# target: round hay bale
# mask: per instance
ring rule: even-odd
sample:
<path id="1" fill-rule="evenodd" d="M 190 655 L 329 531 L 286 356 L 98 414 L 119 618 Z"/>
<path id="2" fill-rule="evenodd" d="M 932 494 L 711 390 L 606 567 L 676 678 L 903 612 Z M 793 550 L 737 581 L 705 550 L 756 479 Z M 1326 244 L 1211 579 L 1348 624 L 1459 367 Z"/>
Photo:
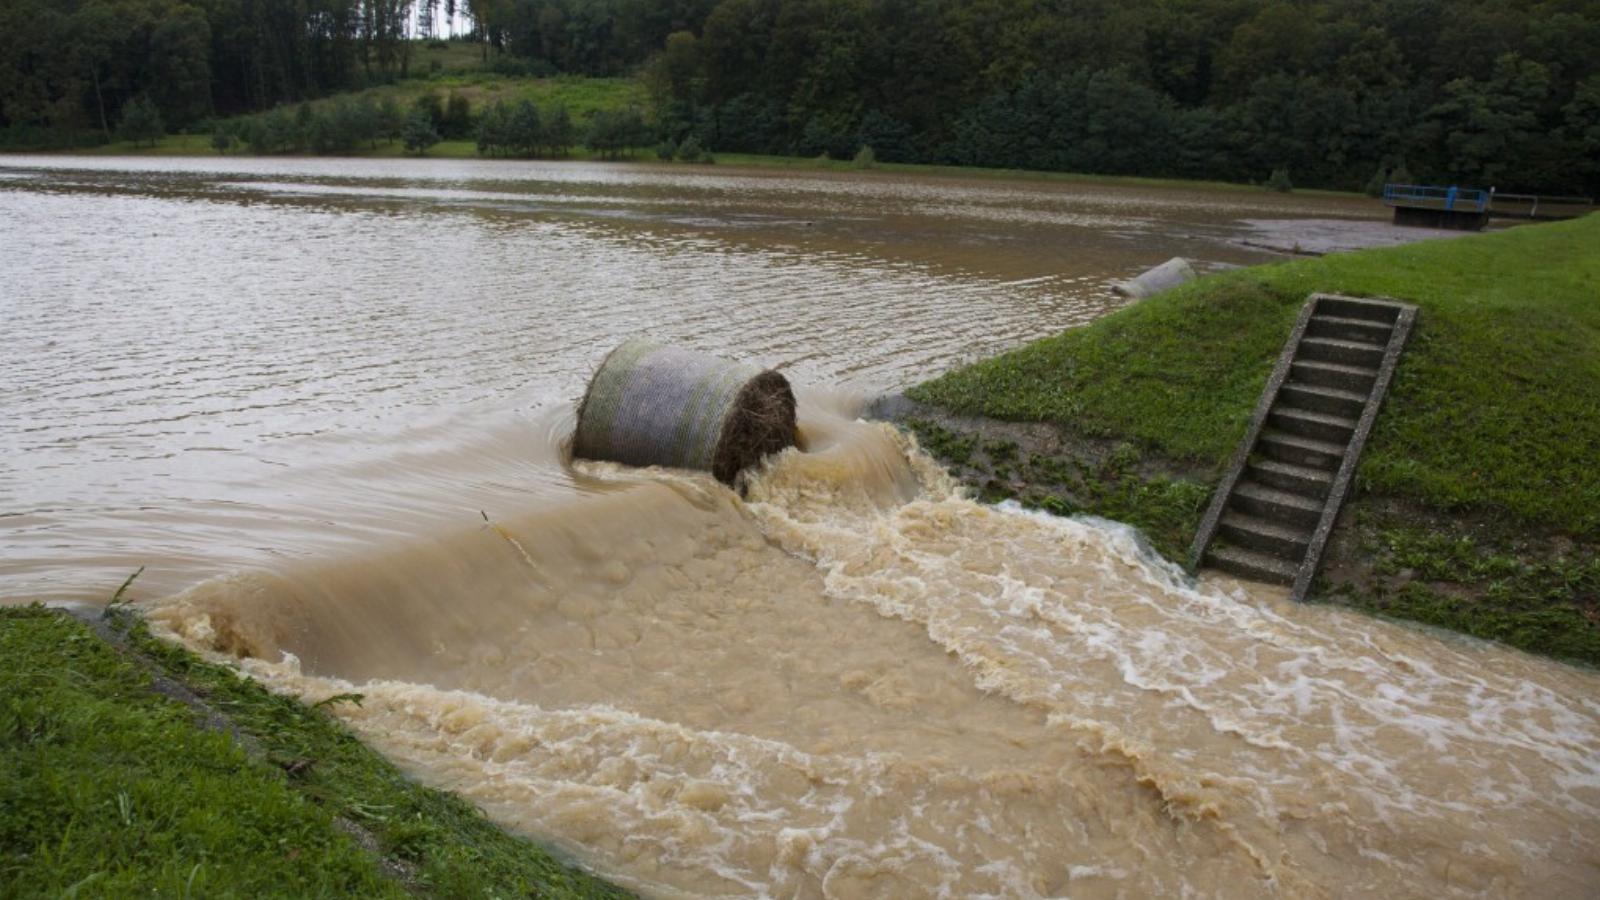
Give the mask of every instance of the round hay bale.
<path id="1" fill-rule="evenodd" d="M 788 381 L 779 373 L 641 339 L 631 339 L 612 351 L 596 371 L 580 404 L 573 444 L 573 456 L 639 466 L 658 465 L 711 472 L 719 480 L 732 486 L 739 473 L 765 456 L 796 444 L 796 400 Z"/>
<path id="2" fill-rule="evenodd" d="M 1197 277 L 1196 273 L 1188 261 L 1180 257 L 1174 257 L 1166 262 L 1142 273 L 1131 280 L 1112 283 L 1112 291 L 1118 294 L 1136 299 L 1142 299 L 1172 288 Z"/>

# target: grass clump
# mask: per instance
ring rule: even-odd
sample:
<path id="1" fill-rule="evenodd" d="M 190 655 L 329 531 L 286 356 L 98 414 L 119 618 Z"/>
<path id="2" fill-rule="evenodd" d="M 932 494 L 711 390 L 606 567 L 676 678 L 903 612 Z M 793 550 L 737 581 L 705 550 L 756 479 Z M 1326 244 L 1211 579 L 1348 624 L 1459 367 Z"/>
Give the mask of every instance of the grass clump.
<path id="1" fill-rule="evenodd" d="M 151 693 L 149 676 L 74 621 L 38 608 L 0 610 L 0 771 L 0 880 L 13 895 L 131 896 L 138 893 L 177 896 L 405 896 L 399 885 L 382 877 L 375 861 L 335 828 L 331 812 L 290 787 L 280 771 L 252 761 L 229 736 L 197 728 L 187 707 Z"/>
<path id="2" fill-rule="evenodd" d="M 0 609 L 0 762 L 8 776 L 0 781 L 0 883 L 22 895 L 56 895 L 77 888 L 78 896 L 126 896 L 141 892 L 177 896 L 509 896 L 614 897 L 623 893 L 495 826 L 460 798 L 413 784 L 329 716 L 149 635 L 143 624 L 121 611 L 108 614 L 125 630 L 126 652 L 108 645 L 81 623 L 38 607 Z M 190 690 L 257 748 L 249 751 L 228 735 L 199 727 L 200 712 L 151 691 L 153 675 Z M 339 820 L 357 824 L 375 838 L 382 858 L 359 846 L 338 825 Z M 397 866 L 410 873 L 403 881 L 393 874 Z"/>

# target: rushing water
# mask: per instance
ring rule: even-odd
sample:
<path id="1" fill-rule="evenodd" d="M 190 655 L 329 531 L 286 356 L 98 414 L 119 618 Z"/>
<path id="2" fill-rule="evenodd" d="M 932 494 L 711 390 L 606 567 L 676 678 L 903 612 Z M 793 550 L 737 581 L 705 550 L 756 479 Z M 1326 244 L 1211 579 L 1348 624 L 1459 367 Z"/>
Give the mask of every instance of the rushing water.
<path id="1" fill-rule="evenodd" d="M 1126 528 L 974 505 L 891 429 L 852 421 L 856 398 L 1099 316 L 1116 305 L 1106 283 L 1178 253 L 1215 266 L 1263 259 L 1231 242 L 1262 217 L 1371 215 L 1360 205 L 1237 193 L 555 164 L 6 158 L 0 168 L 0 599 L 102 600 L 136 566 L 149 566 L 133 590 L 160 629 L 308 699 L 359 690 L 365 704 L 337 707 L 352 727 L 421 780 L 462 792 L 500 821 L 560 845 L 604 874 L 652 895 L 899 896 L 1586 896 L 1600 883 L 1600 676 L 1488 645 L 1435 635 L 1226 583 L 1194 583 L 1144 553 Z M 573 401 L 601 353 L 636 333 L 783 366 L 801 386 L 806 451 L 777 458 L 741 498 L 704 476 L 562 461 Z"/>

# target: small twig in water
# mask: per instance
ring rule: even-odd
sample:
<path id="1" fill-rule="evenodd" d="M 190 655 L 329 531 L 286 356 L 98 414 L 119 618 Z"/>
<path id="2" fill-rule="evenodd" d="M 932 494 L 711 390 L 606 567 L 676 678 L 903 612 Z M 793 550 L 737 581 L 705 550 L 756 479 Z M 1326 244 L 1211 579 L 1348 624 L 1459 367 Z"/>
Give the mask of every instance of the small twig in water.
<path id="1" fill-rule="evenodd" d="M 141 566 L 125 580 L 113 595 L 102 613 L 102 619 L 106 621 L 114 621 L 123 610 L 128 602 L 123 599 L 125 594 L 134 581 L 144 572 L 145 567 Z"/>
<path id="2" fill-rule="evenodd" d="M 131 585 L 135 580 L 144 570 L 146 566 L 142 566 L 127 578 L 113 595 L 110 601 L 110 605 L 115 605 L 123 602 L 122 598 Z"/>

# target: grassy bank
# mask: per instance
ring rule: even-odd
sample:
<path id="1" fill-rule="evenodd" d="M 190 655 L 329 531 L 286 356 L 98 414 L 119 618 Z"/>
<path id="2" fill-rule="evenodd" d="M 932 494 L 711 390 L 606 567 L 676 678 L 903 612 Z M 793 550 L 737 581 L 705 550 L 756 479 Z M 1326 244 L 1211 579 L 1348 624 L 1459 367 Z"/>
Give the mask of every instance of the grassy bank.
<path id="1" fill-rule="evenodd" d="M 0 772 L 0 893 L 30 896 L 123 896 L 150 893 L 166 896 L 621 896 L 621 892 L 498 829 L 463 800 L 413 784 L 329 717 L 149 636 L 140 623 L 118 614 L 97 629 L 54 611 L 33 607 L 0 609 Z"/>
<path id="2" fill-rule="evenodd" d="M 1203 491 L 1181 488 L 1181 498 L 1202 497 L 1197 506 L 1174 518 L 1171 490 L 1157 491 L 1159 516 L 1135 497 L 1122 517 L 1163 523 L 1154 542 L 1177 559 L 1221 467 L 1237 442 L 1301 304 L 1313 290 L 1399 298 L 1421 307 L 1420 321 L 1361 464 L 1346 526 L 1317 594 L 1388 614 L 1416 619 L 1560 656 L 1600 663 L 1600 404 L 1600 215 L 1575 221 L 1222 273 L 1145 301 L 1095 323 L 945 375 L 910 391 L 912 399 L 955 415 L 1049 424 L 1074 434 L 1128 448 L 1125 470 L 1167 468 L 1197 472 Z M 983 454 L 970 475 L 992 493 L 1019 491 L 1040 506 L 1051 502 L 1050 460 L 1023 460 L 1023 479 L 994 477 L 994 460 Z M 922 431 L 937 445 L 962 441 L 960 429 L 928 421 Z M 1105 514 L 1106 505 L 1068 492 L 1067 506 Z"/>

